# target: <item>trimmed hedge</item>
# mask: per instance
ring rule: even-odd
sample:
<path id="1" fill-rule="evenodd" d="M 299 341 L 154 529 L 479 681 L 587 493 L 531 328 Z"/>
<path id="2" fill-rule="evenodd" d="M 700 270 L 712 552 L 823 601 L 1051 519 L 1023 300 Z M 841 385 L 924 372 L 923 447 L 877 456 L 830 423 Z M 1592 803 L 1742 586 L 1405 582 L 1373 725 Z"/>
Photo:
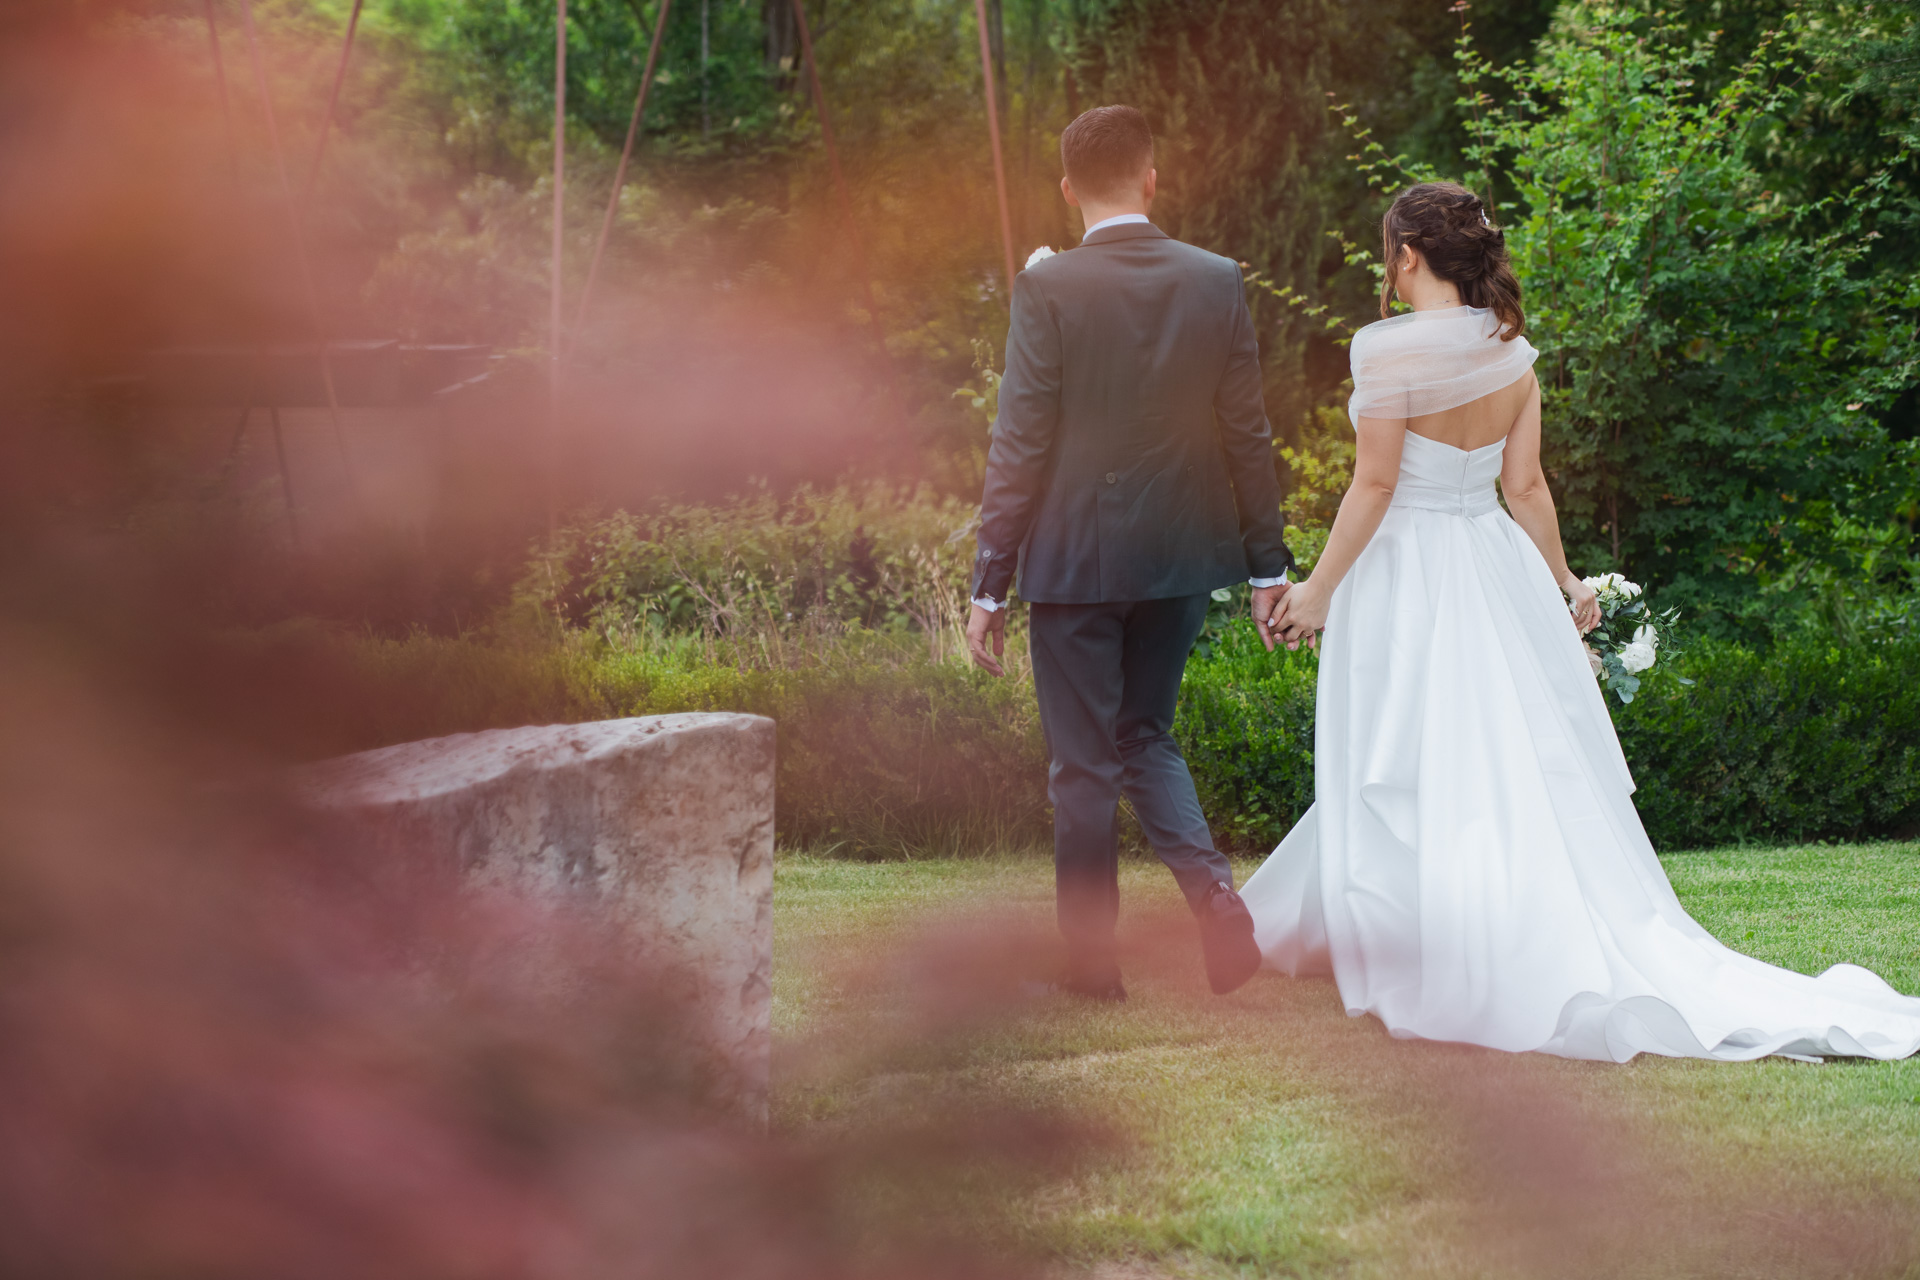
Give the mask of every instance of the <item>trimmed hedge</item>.
<path id="1" fill-rule="evenodd" d="M 1174 730 L 1217 838 L 1237 853 L 1271 849 L 1313 801 L 1317 656 L 1309 650 L 1266 652 L 1249 620 L 1241 619 L 1226 626 L 1206 657 L 1193 657 L 1186 668 Z"/>
<path id="2" fill-rule="evenodd" d="M 868 857 L 970 851 L 1047 842 L 1046 758 L 1029 679 L 994 680 L 952 661 L 932 662 L 917 638 L 854 635 L 799 667 L 713 666 L 692 649 L 630 652 L 580 639 L 557 646 L 517 648 L 427 637 L 396 641 L 283 633 L 247 641 L 251 663 L 271 670 L 312 669 L 311 650 L 319 644 L 346 673 L 335 722 L 310 745 L 320 754 L 495 726 L 707 709 L 747 710 L 775 718 L 779 736 L 777 820 L 781 839 Z M 1657 847 L 1897 835 L 1920 824 L 1920 637 L 1841 648 L 1811 634 L 1783 640 L 1766 653 L 1705 641 L 1655 668 L 1633 705 L 1609 702 L 1639 789 L 1635 800 Z M 1310 652 L 1266 654 L 1247 623 L 1239 620 L 1188 666 L 1174 730 L 1223 843 L 1242 852 L 1271 848 L 1312 800 L 1316 659 Z"/>
<path id="3" fill-rule="evenodd" d="M 1723 642 L 1703 642 L 1655 668 L 1632 705 L 1607 699 L 1637 784 L 1636 803 L 1656 847 L 1671 849 L 1749 841 L 1787 841 L 1906 834 L 1920 824 L 1920 638 L 1906 637 L 1842 648 L 1812 634 L 1785 638 L 1764 654 Z M 1209 657 L 1188 665 L 1176 729 L 1209 813 L 1232 845 L 1241 850 L 1270 849 L 1311 801 L 1315 659 L 1305 652 L 1267 657 L 1248 624 L 1238 622 Z"/>
<path id="4" fill-rule="evenodd" d="M 1920 638 L 1906 637 L 1842 648 L 1810 634 L 1782 640 L 1764 655 L 1726 642 L 1701 642 L 1650 681 L 1631 706 L 1616 707 L 1613 715 L 1638 786 L 1636 802 L 1656 845 L 1667 849 L 1736 842 L 1868 837 L 1910 833 L 1920 821 Z M 1691 688 L 1679 685 L 1679 674 L 1698 682 Z"/>
<path id="5" fill-rule="evenodd" d="M 1030 683 L 994 679 L 955 664 L 923 662 L 904 664 L 865 663 L 831 667 L 746 671 L 714 669 L 638 675 L 607 698 L 611 715 L 639 715 L 681 710 L 740 710 L 771 716 L 778 726 L 776 820 L 781 840 L 866 855 L 973 852 L 1045 838 L 1051 826 L 1045 798 L 1047 761 Z"/>
<path id="6" fill-rule="evenodd" d="M 996 680 L 955 662 L 931 662 L 921 637 L 865 636 L 842 642 L 812 666 L 773 668 L 707 664 L 694 651 L 626 652 L 587 641 L 554 647 L 516 648 L 418 635 L 403 641 L 338 636 L 325 641 L 352 672 L 353 695 L 339 698 L 335 724 L 313 752 L 327 754 L 486 728 L 704 710 L 735 710 L 770 716 L 777 724 L 776 824 L 781 841 L 869 857 L 977 851 L 1050 839 L 1046 754 L 1029 679 Z M 259 637 L 255 660 L 268 660 L 290 643 L 311 649 L 314 637 Z"/>

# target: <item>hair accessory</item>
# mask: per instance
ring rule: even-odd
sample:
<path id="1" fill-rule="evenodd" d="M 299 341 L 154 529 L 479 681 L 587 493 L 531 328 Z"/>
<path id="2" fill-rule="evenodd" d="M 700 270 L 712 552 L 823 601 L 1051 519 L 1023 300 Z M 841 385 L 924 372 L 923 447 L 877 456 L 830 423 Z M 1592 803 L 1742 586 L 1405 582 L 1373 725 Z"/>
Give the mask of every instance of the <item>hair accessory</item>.
<path id="1" fill-rule="evenodd" d="M 1483 226 L 1491 228 L 1491 223 L 1489 217 L 1483 210 L 1481 214 L 1481 219 Z"/>

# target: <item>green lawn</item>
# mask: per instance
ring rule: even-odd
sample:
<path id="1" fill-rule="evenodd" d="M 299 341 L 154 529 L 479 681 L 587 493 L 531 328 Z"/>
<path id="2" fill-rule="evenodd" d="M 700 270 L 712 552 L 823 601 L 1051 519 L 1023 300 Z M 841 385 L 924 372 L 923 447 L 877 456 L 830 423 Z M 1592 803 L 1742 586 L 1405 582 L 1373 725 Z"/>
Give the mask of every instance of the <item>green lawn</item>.
<path id="1" fill-rule="evenodd" d="M 1064 1109 L 1124 1136 L 1055 1176 L 1005 1192 L 999 1208 L 1022 1238 L 1072 1267 L 1112 1276 L 1920 1276 L 1920 1062 L 1711 1064 L 1643 1058 L 1621 1067 L 1390 1040 L 1374 1020 L 1345 1018 L 1330 983 L 1262 976 L 1231 998 L 1206 993 L 1194 938 L 1170 878 L 1157 864 L 1133 861 L 1123 868 L 1129 1004 L 1096 1008 L 1054 997 L 1010 998 L 989 1017 L 947 993 L 963 1031 L 935 1025 L 911 992 L 978 974 L 982 991 L 1013 992 L 1005 979 L 1038 966 L 1051 921 L 1051 867 L 1036 857 L 863 864 L 783 854 L 776 871 L 775 1123 L 791 1131 L 856 1129 L 930 1105 L 1024 1104 Z M 1843 959 L 1870 966 L 1903 991 L 1920 992 L 1920 844 L 1676 853 L 1665 862 L 1688 908 L 1721 939 L 1773 963 L 1812 973 Z"/>

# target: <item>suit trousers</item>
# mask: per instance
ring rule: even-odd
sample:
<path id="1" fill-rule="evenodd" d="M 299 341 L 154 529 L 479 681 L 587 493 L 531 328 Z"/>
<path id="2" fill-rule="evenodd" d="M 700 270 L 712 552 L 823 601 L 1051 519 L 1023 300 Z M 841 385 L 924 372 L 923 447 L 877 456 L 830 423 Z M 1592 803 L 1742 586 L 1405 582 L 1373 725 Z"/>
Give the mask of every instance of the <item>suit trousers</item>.
<path id="1" fill-rule="evenodd" d="M 1215 881 L 1231 882 L 1231 864 L 1215 848 L 1188 769 L 1170 732 L 1185 662 L 1206 618 L 1209 596 L 1203 594 L 1163 599 L 1095 604 L 1030 604 L 1030 644 L 1039 710 L 1050 758 L 1049 795 L 1054 811 L 1058 922 L 1079 965 L 1111 965 L 1118 908 L 1118 801 L 1126 795 L 1151 845 L 1171 871 L 1196 910 Z"/>

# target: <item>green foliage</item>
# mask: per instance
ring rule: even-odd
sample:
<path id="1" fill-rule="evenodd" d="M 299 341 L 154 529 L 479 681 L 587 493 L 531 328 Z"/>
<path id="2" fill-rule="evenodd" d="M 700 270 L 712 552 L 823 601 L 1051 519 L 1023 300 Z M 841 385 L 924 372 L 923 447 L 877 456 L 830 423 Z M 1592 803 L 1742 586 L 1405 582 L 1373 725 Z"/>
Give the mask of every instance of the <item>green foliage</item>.
<path id="1" fill-rule="evenodd" d="M 1739 841 L 1776 841 L 1911 831 L 1920 815 L 1920 636 L 1845 647 L 1813 632 L 1781 640 L 1764 654 L 1723 641 L 1702 641 L 1674 664 L 1657 667 L 1632 707 L 1614 709 L 1623 744 L 1639 788 L 1634 799 L 1657 846 L 1692 847 Z M 1697 683 L 1682 688 L 1683 674 Z"/>
<path id="2" fill-rule="evenodd" d="M 1914 501 L 1915 444 L 1891 439 L 1880 418 L 1920 371 L 1914 324 L 1920 296 L 1911 276 L 1873 270 L 1870 258 L 1891 181 L 1884 167 L 1817 199 L 1789 199 L 1768 188 L 1760 167 L 1771 121 L 1793 110 L 1804 27 L 1791 13 L 1717 89 L 1697 83 L 1715 51 L 1665 18 L 1622 3 L 1566 4 L 1533 64 L 1494 69 L 1462 42 L 1462 77 L 1477 112 L 1469 182 L 1509 186 L 1508 242 L 1525 288 L 1530 328 L 1542 350 L 1547 459 L 1571 559 L 1590 568 L 1614 567 L 1650 583 L 1710 631 L 1752 630 L 1751 596 L 1827 537 L 1836 520 L 1882 522 Z M 1492 84 L 1505 89 L 1506 104 L 1485 93 Z"/>
<path id="3" fill-rule="evenodd" d="M 994 343 L 983 338 L 972 341 L 974 380 L 950 393 L 953 399 L 964 403 L 970 412 L 970 418 L 979 428 L 966 457 L 971 488 L 984 478 L 987 453 L 994 422 L 998 416 L 1002 375 L 995 370 Z"/>
<path id="4" fill-rule="evenodd" d="M 551 135 L 553 100 L 554 6 L 522 0 L 399 0 L 392 17 L 426 57 L 429 101 L 447 124 L 447 141 L 478 171 L 531 179 L 538 176 Z M 782 92 L 791 74 L 764 64 L 765 37 L 759 6 L 707 2 L 707 56 L 703 65 L 701 41 L 702 0 L 673 4 L 647 109 L 646 132 L 670 148 L 695 152 L 777 147 L 786 141 Z M 617 150 L 622 142 L 661 4 L 632 1 L 569 6 L 567 112 L 605 147 Z"/>
<path id="5" fill-rule="evenodd" d="M 1348 324 L 1372 316 L 1374 187 L 1427 163 L 1476 173 L 1501 199 L 1548 385 L 1548 456 L 1570 552 L 1585 571 L 1622 567 L 1721 635 L 1783 634 L 1778 653 L 1713 644 L 1663 661 L 1631 708 L 1614 707 L 1662 843 L 1882 830 L 1910 819 L 1912 719 L 1897 674 L 1911 670 L 1920 464 L 1912 426 L 1920 287 L 1896 268 L 1912 245 L 1911 159 L 1892 142 L 1914 30 L 1910 6 L 1756 4 L 1726 17 L 1714 0 L 1680 0 L 1673 16 L 1629 3 L 1565 4 L 1534 60 L 1516 63 L 1550 8 L 1533 0 L 1484 0 L 1474 11 L 1488 37 L 1446 59 L 1453 18 L 1437 4 L 1009 0 L 999 43 L 1017 247 L 1071 242 L 1076 226 L 1055 195 L 1057 130 L 1077 107 L 1121 99 L 1146 108 L 1159 133 L 1163 226 L 1246 260 L 1289 488 L 1289 544 L 1310 565 L 1352 472 L 1352 435 L 1336 407 Z M 766 711 L 782 721 L 782 833 L 875 850 L 929 833 L 1042 828 L 1044 764 L 1028 685 L 985 681 L 957 661 L 972 510 L 926 491 L 851 489 L 576 522 L 542 544 L 516 589 L 510 644 L 426 639 L 348 645 L 391 696 L 341 735 L 354 746 L 497 724 L 722 705 Z M 376 328 L 420 337 L 539 342 L 546 291 L 551 12 L 518 0 L 404 0 L 371 16 L 311 224 L 330 245 L 351 230 Z M 972 498 L 1005 299 L 970 5 L 963 0 L 879 0 L 817 16 L 816 41 L 907 427 L 929 441 L 939 481 Z M 777 6 L 711 6 L 713 57 L 700 72 L 695 5 L 677 8 L 638 166 L 621 198 L 604 288 L 672 314 L 695 295 L 837 321 L 867 342 L 854 253 L 795 68 L 767 58 Z M 1245 588 L 1217 597 L 1188 673 L 1179 729 L 1212 812 L 1247 849 L 1275 840 L 1311 796 L 1313 658 L 1265 655 L 1244 620 Z M 618 5 L 575 10 L 567 286 L 576 297 L 655 10 Z M 342 11 L 305 0 L 273 0 L 261 9 L 276 67 L 299 63 L 299 101 L 319 100 Z M 1328 90 L 1363 132 L 1357 166 L 1340 166 L 1324 112 Z M 1812 752 L 1822 734 L 1843 741 L 1844 778 Z M 1859 779 L 1895 777 L 1872 801 Z"/>
<path id="6" fill-rule="evenodd" d="M 1173 235 L 1245 262 L 1249 270 L 1270 410 L 1278 436 L 1290 443 L 1346 375 L 1339 331 L 1345 318 L 1364 313 L 1374 282 L 1350 243 L 1377 239 L 1378 215 L 1363 184 L 1339 160 L 1347 148 L 1327 125 L 1327 96 L 1354 103 L 1394 146 L 1431 162 L 1452 163 L 1460 147 L 1457 71 L 1448 55 L 1458 20 L 1444 4 L 1405 0 L 1341 6 L 1324 0 L 1239 0 L 1202 6 L 1171 0 L 1081 0 L 1069 25 L 1073 73 L 1082 87 L 1083 105 L 1122 101 L 1142 108 L 1156 130 L 1160 192 L 1153 215 Z M 1475 9 L 1489 32 L 1488 51 L 1497 60 L 1521 56 L 1545 25 L 1551 0 L 1483 0 Z"/>
<path id="7" fill-rule="evenodd" d="M 1289 467 L 1291 481 L 1281 507 L 1287 522 L 1287 541 L 1303 571 L 1310 571 L 1326 542 L 1341 501 L 1352 480 L 1357 443 L 1343 408 L 1323 407 L 1316 410 L 1301 432 L 1299 444 L 1280 447 L 1279 456 Z"/>
<path id="8" fill-rule="evenodd" d="M 1765 653 L 1711 639 L 1661 658 L 1630 705 L 1607 700 L 1638 787 L 1634 799 L 1655 845 L 1665 850 L 1734 842 L 1853 838 L 1910 831 L 1920 817 L 1920 634 L 1843 648 L 1815 632 L 1785 638 Z M 1236 621 L 1209 656 L 1188 665 L 1176 730 L 1209 814 L 1238 852 L 1270 849 L 1312 801 L 1316 660 L 1308 652 L 1266 654 L 1248 621 Z"/>
<path id="9" fill-rule="evenodd" d="M 552 635 L 581 627 L 624 647 L 643 647 L 656 638 L 696 637 L 710 660 L 763 668 L 807 665 L 818 646 L 853 631 L 919 632 L 933 661 L 965 649 L 962 639 L 974 512 L 956 499 L 877 484 L 824 491 L 802 490 L 784 502 L 766 491 L 719 506 L 674 506 L 646 516 L 623 512 L 569 524 L 539 544 L 513 593 L 515 620 Z"/>
<path id="10" fill-rule="evenodd" d="M 1316 178 L 1336 7 L 1327 0 L 1238 0 L 1197 8 L 1170 0 L 1111 0 L 1089 5 L 1076 73 L 1094 101 L 1130 103 L 1144 111 L 1156 129 L 1156 161 L 1162 188 L 1154 209 L 1156 223 L 1176 237 L 1246 262 L 1274 284 L 1314 294 L 1325 248 L 1326 196 Z M 1258 318 L 1270 413 L 1287 430 L 1309 407 L 1300 377 L 1306 333 L 1316 322 L 1290 306 L 1265 307 Z"/>
<path id="11" fill-rule="evenodd" d="M 1715 55 L 1702 70 L 1701 83 L 1711 89 L 1727 81 L 1764 32 L 1792 18 L 1801 24 L 1803 56 L 1796 66 L 1792 108 L 1769 123 L 1761 160 L 1768 188 L 1803 202 L 1850 188 L 1868 173 L 1884 169 L 1890 176 L 1890 207 L 1880 215 L 1886 237 L 1874 246 L 1875 266 L 1911 269 L 1920 262 L 1920 249 L 1912 235 L 1920 192 L 1920 161 L 1889 161 L 1889 140 L 1920 143 L 1920 81 L 1912 74 L 1920 55 L 1920 6 L 1909 0 L 1751 0 L 1734 7 L 1715 0 L 1679 0 L 1671 6 L 1674 17 L 1698 40 L 1712 37 Z"/>
<path id="12" fill-rule="evenodd" d="M 777 725 L 776 823 L 782 842 L 842 850 L 852 856 L 890 856 L 913 850 L 969 853 L 1044 838 L 1046 758 L 1030 681 L 1017 663 L 1015 676 L 997 681 L 956 661 L 933 661 L 912 637 L 857 633 L 815 648 L 806 666 L 754 665 L 757 648 L 716 663 L 710 650 L 689 640 L 623 649 L 577 634 L 560 644 L 520 647 L 420 636 L 398 641 L 365 637 L 332 639 L 363 696 L 344 702 L 335 750 L 344 751 L 485 728 L 708 710 L 740 711 L 772 717 Z M 296 641 L 280 635 L 253 642 L 265 646 Z"/>
<path id="13" fill-rule="evenodd" d="M 1912 531 L 1906 521 L 1896 519 L 1872 526 L 1842 519 L 1835 521 L 1825 546 L 1806 556 L 1770 583 L 1764 603 L 1782 615 L 1844 646 L 1920 633 L 1920 556 L 1914 555 Z"/>
<path id="14" fill-rule="evenodd" d="M 804 664 L 772 665 L 756 640 L 716 646 L 682 635 L 628 648 L 576 631 L 560 642 L 526 646 L 437 637 L 327 639 L 363 696 L 342 700 L 341 720 L 325 751 L 346 751 L 483 728 L 698 710 L 736 710 L 771 716 L 778 724 L 778 829 L 783 843 L 838 847 L 854 856 L 896 856 L 913 849 L 975 852 L 1047 839 L 1046 755 L 1022 644 L 1015 642 L 1012 676 L 994 681 L 954 656 L 934 661 L 916 635 L 851 631 L 810 648 Z M 1920 821 L 1920 634 L 1844 648 L 1808 631 L 1761 653 L 1724 641 L 1700 641 L 1648 671 L 1631 706 L 1608 700 L 1639 789 L 1634 798 L 1657 848 L 1898 834 Z M 1189 660 L 1174 730 L 1223 847 L 1245 854 L 1269 850 L 1313 800 L 1316 657 L 1310 651 L 1266 653 L 1243 614 L 1223 623 L 1208 651 Z M 256 650 L 317 642 L 281 631 L 245 641 Z"/>
<path id="15" fill-rule="evenodd" d="M 1188 662 L 1174 730 L 1194 778 L 1204 809 L 1225 847 L 1241 853 L 1269 850 L 1314 800 L 1313 755 L 1317 657 L 1311 650 L 1266 652 L 1248 618 L 1239 616 L 1226 626 L 1208 654 Z"/>
<path id="16" fill-rule="evenodd" d="M 637 654 L 611 657 L 596 668 L 597 690 L 614 715 L 640 715 L 682 710 L 736 710 L 769 716 L 776 721 L 778 735 L 776 824 L 782 841 L 873 857 L 924 848 L 968 852 L 1044 837 L 1046 758 L 1029 680 L 996 680 L 959 662 L 929 662 L 915 646 L 855 644 L 808 668 L 746 670 L 705 665 L 673 667 Z"/>

